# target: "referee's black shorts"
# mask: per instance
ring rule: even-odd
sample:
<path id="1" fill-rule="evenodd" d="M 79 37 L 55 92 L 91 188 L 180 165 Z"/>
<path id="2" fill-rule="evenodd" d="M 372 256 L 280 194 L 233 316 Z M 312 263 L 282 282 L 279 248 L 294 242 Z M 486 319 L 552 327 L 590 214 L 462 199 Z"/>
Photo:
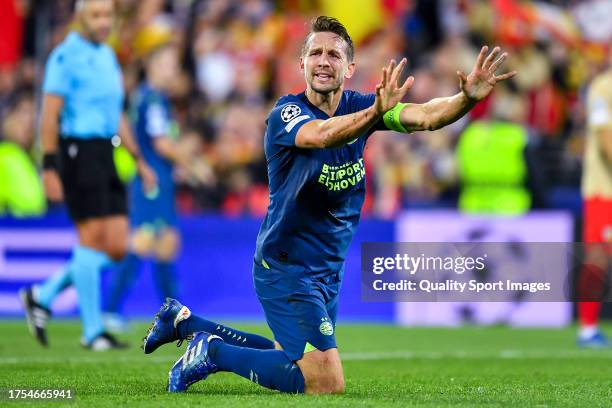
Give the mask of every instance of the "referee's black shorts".
<path id="1" fill-rule="evenodd" d="M 119 178 L 115 167 L 113 155 L 113 146 L 110 139 L 102 138 L 85 139 L 68 137 L 60 137 L 59 171 L 64 191 L 65 200 L 71 219 L 76 222 L 83 221 L 88 219 L 127 214 L 127 200 L 125 187 Z"/>

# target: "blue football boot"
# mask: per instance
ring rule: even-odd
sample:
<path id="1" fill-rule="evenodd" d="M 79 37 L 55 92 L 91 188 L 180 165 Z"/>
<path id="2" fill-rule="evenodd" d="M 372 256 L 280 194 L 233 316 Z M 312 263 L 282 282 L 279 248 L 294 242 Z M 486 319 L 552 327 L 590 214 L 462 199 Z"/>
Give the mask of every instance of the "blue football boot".
<path id="1" fill-rule="evenodd" d="M 190 342 L 185 353 L 178 359 L 169 372 L 169 377 L 167 390 L 174 393 L 186 391 L 188 387 L 198 381 L 206 379 L 209 375 L 218 371 L 218 367 L 211 361 L 209 354 L 209 348 L 211 341 L 218 339 L 218 340 L 223 341 L 220 337 L 206 332 L 196 332 L 194 337 Z"/>
<path id="2" fill-rule="evenodd" d="M 606 348 L 611 347 L 611 345 L 607 338 L 602 332 L 598 330 L 591 336 L 585 338 L 580 336 L 577 341 L 579 347 L 584 348 L 595 349 Z"/>
<path id="3" fill-rule="evenodd" d="M 161 307 L 150 327 L 146 335 L 143 339 L 143 351 L 147 354 L 151 353 L 164 344 L 173 342 L 178 340 L 177 346 L 181 345 L 183 340 L 179 336 L 177 329 L 178 323 L 190 317 L 191 313 L 189 309 L 178 301 L 171 298 L 167 298 L 165 303 Z"/>

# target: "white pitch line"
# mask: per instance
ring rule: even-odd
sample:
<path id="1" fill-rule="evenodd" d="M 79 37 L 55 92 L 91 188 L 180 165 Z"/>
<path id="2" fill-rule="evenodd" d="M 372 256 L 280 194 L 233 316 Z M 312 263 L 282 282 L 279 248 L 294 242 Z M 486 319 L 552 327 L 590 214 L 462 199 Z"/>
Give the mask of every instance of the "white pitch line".
<path id="1" fill-rule="evenodd" d="M 363 361 L 393 359 L 405 360 L 416 359 L 428 359 L 432 360 L 441 359 L 479 359 L 486 358 L 509 359 L 540 359 L 544 358 L 557 359 L 565 359 L 582 357 L 587 358 L 593 357 L 600 358 L 612 358 L 612 353 L 602 349 L 601 353 L 591 352 L 584 350 L 571 350 L 554 352 L 543 350 L 535 350 L 531 351 L 523 350 L 504 350 L 497 352 L 474 352 L 457 350 L 453 352 L 417 351 L 396 351 L 374 352 L 353 352 L 341 353 L 342 360 L 347 361 Z"/>
<path id="2" fill-rule="evenodd" d="M 605 349 L 600 352 L 584 350 L 571 350 L 554 352 L 542 350 L 527 351 L 523 350 L 504 350 L 497 352 L 470 352 L 466 351 L 442 352 L 398 351 L 364 352 L 351 352 L 341 353 L 342 361 L 367 361 L 395 359 L 400 360 L 406 360 L 423 359 L 428 360 L 451 359 L 484 359 L 488 358 L 499 359 L 562 359 L 585 358 L 612 359 L 612 353 Z M 73 363 L 80 364 L 131 363 L 142 363 L 146 362 L 157 363 L 173 363 L 175 357 L 149 356 L 118 356 L 114 353 L 107 353 L 94 356 L 66 357 L 0 357 L 0 364 L 25 364 L 29 363 L 44 364 L 60 363 L 67 364 Z"/>

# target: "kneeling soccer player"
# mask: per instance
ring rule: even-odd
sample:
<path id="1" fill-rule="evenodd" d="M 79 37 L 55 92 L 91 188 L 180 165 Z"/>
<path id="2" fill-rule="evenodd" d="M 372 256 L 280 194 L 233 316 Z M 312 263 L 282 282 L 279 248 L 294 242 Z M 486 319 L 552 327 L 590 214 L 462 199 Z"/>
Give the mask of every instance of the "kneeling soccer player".
<path id="1" fill-rule="evenodd" d="M 400 104 L 415 79 L 410 77 L 399 85 L 399 78 L 406 63 L 404 58 L 398 65 L 393 59 L 382 71 L 382 81 L 377 85 L 375 94 L 364 95 L 344 89 L 344 80 L 352 76 L 355 68 L 353 43 L 343 25 L 333 18 L 322 16 L 315 19 L 303 46 L 300 65 L 307 84 L 305 92 L 280 98 L 268 117 L 264 143 L 269 175 L 270 205 L 258 236 L 253 271 L 255 288 L 278 347 L 271 341 L 255 335 L 238 331 L 193 315 L 190 310 L 171 298 L 163 305 L 144 340 L 144 351 L 149 354 L 162 344 L 193 337 L 186 352 L 172 367 L 169 376 L 168 391 L 179 392 L 216 371 L 230 371 L 268 388 L 290 393 L 342 393 L 345 388 L 343 370 L 335 339 L 336 314 L 346 252 L 358 223 L 365 194 L 365 175 L 363 152 L 367 139 L 374 131 L 390 129 L 401 132 L 437 129 L 455 121 L 491 92 L 496 83 L 512 77 L 515 72 L 499 75 L 494 74 L 508 55 L 496 47 L 488 56 L 484 46 L 470 75 L 458 72 L 461 91 L 455 96 L 435 99 L 424 104 Z"/>

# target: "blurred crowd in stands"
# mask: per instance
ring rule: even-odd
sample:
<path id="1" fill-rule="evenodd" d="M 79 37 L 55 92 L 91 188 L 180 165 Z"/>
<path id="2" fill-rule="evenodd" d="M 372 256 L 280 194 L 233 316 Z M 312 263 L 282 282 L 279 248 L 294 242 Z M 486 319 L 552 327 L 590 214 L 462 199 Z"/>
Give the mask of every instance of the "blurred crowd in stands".
<path id="1" fill-rule="evenodd" d="M 372 92 L 388 59 L 408 56 L 410 73 L 417 78 L 407 100 L 419 103 L 458 92 L 457 69 L 469 72 L 481 45 L 500 45 L 511 54 L 505 69 L 520 72 L 459 122 L 438 131 L 406 135 L 389 132 L 372 136 L 366 150 L 368 194 L 364 210 L 366 214 L 389 218 L 405 207 L 462 207 L 467 210 L 496 211 L 479 204 L 479 193 L 462 203 L 461 190 L 483 174 L 483 185 L 517 183 L 525 191 L 508 212 L 519 212 L 534 208 L 579 208 L 579 186 L 584 136 L 584 99 L 589 80 L 606 66 L 612 35 L 612 0 L 525 1 L 511 0 L 356 0 L 352 2 L 284 0 L 117 0 L 117 23 L 110 41 L 123 67 L 128 95 L 138 83 L 142 58 L 155 46 L 171 40 L 180 50 L 183 73 L 175 81 L 172 96 L 173 106 L 181 131 L 181 138 L 199 152 L 215 174 L 206 185 L 195 185 L 177 173 L 179 211 L 186 213 L 217 211 L 230 215 L 264 215 L 267 204 L 266 168 L 262 141 L 267 113 L 280 95 L 302 91 L 305 85 L 299 69 L 299 52 L 311 18 L 319 14 L 333 15 L 346 24 L 357 45 L 356 58 L 357 70 L 347 87 L 364 92 Z M 39 164 L 36 121 L 45 56 L 70 30 L 74 0 L 0 0 L 0 94 L 1 142 L 18 144 Z M 507 140 L 504 132 L 514 133 L 516 157 L 496 160 L 494 152 L 507 148 L 494 144 Z M 487 179 L 486 175 L 502 168 L 512 167 L 511 173 Z M 468 131 L 473 123 L 487 124 Z M 511 128 L 494 125 L 512 123 Z"/>

